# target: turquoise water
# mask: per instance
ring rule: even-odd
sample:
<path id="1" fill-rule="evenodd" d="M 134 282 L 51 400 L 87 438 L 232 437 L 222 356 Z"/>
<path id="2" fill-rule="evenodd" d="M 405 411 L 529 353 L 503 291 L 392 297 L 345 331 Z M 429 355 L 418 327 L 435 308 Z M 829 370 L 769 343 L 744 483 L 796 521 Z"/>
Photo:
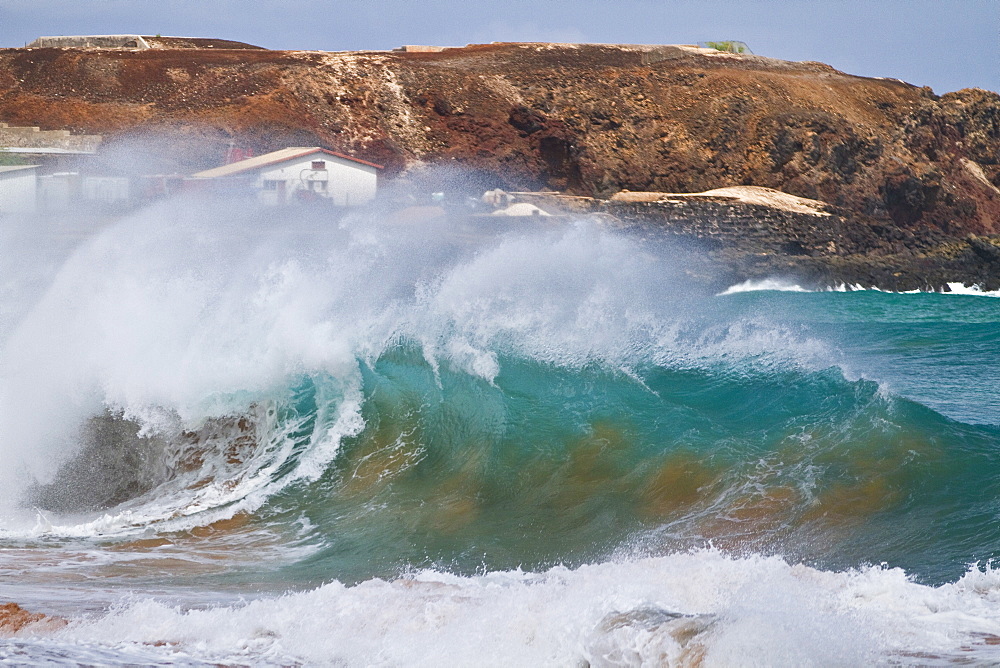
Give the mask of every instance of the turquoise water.
<path id="1" fill-rule="evenodd" d="M 407 566 L 438 567 L 469 573 L 479 569 L 537 568 L 605 559 L 623 546 L 638 543 L 651 550 L 679 549 L 705 543 L 779 554 L 831 569 L 881 562 L 902 567 L 918 580 L 938 584 L 958 578 L 970 563 L 996 558 L 1000 535 L 996 522 L 1000 435 L 997 391 L 988 379 L 1000 379 L 1000 361 L 986 351 L 1000 335 L 1000 301 L 988 297 L 854 293 L 759 293 L 718 298 L 728 319 L 780 312 L 782 326 L 834 344 L 853 380 L 839 367 L 808 369 L 721 359 L 691 368 L 639 365 L 627 372 L 590 365 L 575 369 L 502 356 L 492 383 L 444 366 L 436 375 L 413 345 L 400 344 L 363 369 L 366 430 L 344 442 L 339 459 L 313 488 L 301 491 L 323 549 L 295 569 L 304 573 L 332 570 L 349 579 L 389 575 Z"/>
<path id="2" fill-rule="evenodd" d="M 673 249 L 646 246 L 588 223 L 552 228 L 423 232 L 363 219 L 317 228 L 314 222 L 246 220 L 194 208 L 164 227 L 162 210 L 104 231 L 55 262 L 48 279 L 10 277 L 4 288 L 14 301 L 0 340 L 0 441 L 5 463 L 0 596 L 69 623 L 30 627 L 0 649 L 8 660 L 120 663 L 426 664 L 647 665 L 678 664 L 945 663 L 962 656 L 989 663 L 1000 634 L 1000 586 L 990 564 L 1000 551 L 1000 299 L 988 295 L 757 291 L 714 296 L 685 280 Z"/>
<path id="3" fill-rule="evenodd" d="M 641 369 L 635 376 L 594 368 L 568 371 L 505 359 L 493 384 L 442 369 L 439 387 L 424 360 L 403 350 L 393 350 L 365 373 L 365 431 L 345 441 L 339 457 L 317 483 L 279 495 L 275 503 L 305 511 L 321 550 L 292 569 L 304 577 L 335 571 L 341 580 L 391 576 L 409 565 L 469 573 L 481 569 L 539 568 L 601 560 L 633 542 L 655 551 L 681 549 L 711 541 L 739 552 L 747 549 L 782 554 L 832 569 L 881 562 L 902 567 L 922 581 L 941 583 L 960 576 L 971 562 L 993 559 L 1000 539 L 994 516 L 1000 489 L 996 476 L 1000 429 L 954 421 L 914 401 L 883 393 L 874 381 L 846 381 L 838 370 L 745 372 L 734 378 L 722 370 Z M 920 380 L 899 376 L 917 391 Z"/>

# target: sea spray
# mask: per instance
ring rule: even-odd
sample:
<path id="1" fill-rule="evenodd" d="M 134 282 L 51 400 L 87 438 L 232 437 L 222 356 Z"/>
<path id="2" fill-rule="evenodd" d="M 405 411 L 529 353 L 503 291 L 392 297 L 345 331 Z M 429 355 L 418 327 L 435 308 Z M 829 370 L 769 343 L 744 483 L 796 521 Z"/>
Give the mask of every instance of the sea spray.
<path id="1" fill-rule="evenodd" d="M 50 482 L 54 466 L 74 452 L 76 431 L 86 419 L 108 409 L 122 413 L 152 432 L 194 428 L 203 420 L 245 410 L 254 402 L 276 399 L 299 374 L 324 374 L 344 386 L 341 392 L 357 394 L 358 360 L 372 360 L 401 336 L 420 343 L 428 360 L 450 358 L 476 374 L 495 375 L 494 353 L 507 349 L 552 362 L 630 364 L 651 348 L 662 347 L 688 308 L 687 289 L 661 259 L 588 223 L 557 231 L 523 229 L 505 234 L 483 229 L 472 239 L 358 219 L 317 227 L 314 221 L 270 220 L 255 212 L 171 203 L 123 221 L 85 241 L 61 268 L 47 291 L 22 318 L 3 344 L 0 433 L 13 462 L 5 490 L 22 490 L 26 481 Z M 329 457 L 336 451 L 336 435 L 327 450 Z"/>

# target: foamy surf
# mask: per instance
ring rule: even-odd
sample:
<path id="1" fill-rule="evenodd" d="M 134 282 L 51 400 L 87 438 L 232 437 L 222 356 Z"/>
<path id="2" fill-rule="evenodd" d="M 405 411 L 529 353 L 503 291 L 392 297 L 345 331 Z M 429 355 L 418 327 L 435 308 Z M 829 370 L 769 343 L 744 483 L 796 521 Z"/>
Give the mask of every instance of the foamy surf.
<path id="1" fill-rule="evenodd" d="M 1000 297 L 1000 291 L 990 291 L 981 289 L 979 285 L 969 285 L 959 282 L 946 282 L 946 287 L 938 290 L 913 290 L 896 292 L 875 287 L 856 284 L 841 283 L 821 288 L 805 288 L 792 279 L 780 278 L 765 278 L 763 279 L 749 279 L 745 281 L 731 286 L 716 295 L 723 296 L 751 292 L 773 291 L 778 292 L 860 292 L 864 291 L 881 292 L 895 294 L 949 294 L 994 297 Z"/>
<path id="2" fill-rule="evenodd" d="M 101 656 L 126 663 L 139 657 L 166 663 L 189 661 L 265 665 L 550 665 L 631 666 L 654 665 L 709 666 L 896 665 L 948 665 L 957 661 L 981 664 L 1000 660 L 1000 581 L 993 570 L 973 568 L 957 583 L 933 588 L 912 582 L 901 570 L 870 566 L 845 572 L 827 572 L 769 557 L 732 558 L 713 549 L 540 572 L 492 572 L 468 578 L 424 570 L 395 581 L 371 580 L 350 587 L 334 582 L 314 590 L 227 607 L 184 609 L 151 598 L 125 599 L 106 614 L 71 619 L 67 627 L 19 639 L 63 650 L 71 661 Z"/>
<path id="3" fill-rule="evenodd" d="M 764 279 L 749 279 L 741 283 L 730 286 L 717 295 L 720 296 L 750 292 L 767 291 L 790 292 L 809 292 L 811 291 L 788 279 L 772 278 L 766 278 Z"/>

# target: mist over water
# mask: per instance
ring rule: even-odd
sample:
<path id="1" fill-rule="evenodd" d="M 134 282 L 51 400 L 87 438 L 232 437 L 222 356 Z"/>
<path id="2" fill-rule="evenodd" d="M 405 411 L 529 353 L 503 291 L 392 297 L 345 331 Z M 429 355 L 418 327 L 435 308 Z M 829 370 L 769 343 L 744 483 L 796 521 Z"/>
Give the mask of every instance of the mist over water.
<path id="1" fill-rule="evenodd" d="M 672 331 L 656 320 L 658 314 L 682 314 L 688 307 L 684 287 L 673 285 L 657 259 L 589 224 L 566 230 L 544 230 L 525 223 L 510 235 L 487 227 L 458 235 L 441 227 L 396 225 L 370 216 L 344 220 L 322 220 L 323 211 L 308 212 L 309 221 L 235 205 L 192 201 L 153 208 L 85 238 L 67 260 L 17 293 L 17 284 L 9 285 L 12 306 L 3 341 L 3 440 L 17 444 L 16 457 L 27 468 L 11 475 L 49 480 L 54 465 L 74 449 L 73 434 L 83 420 L 109 410 L 133 419 L 152 432 L 196 425 L 202 420 L 245 410 L 252 402 L 277 397 L 298 377 L 322 374 L 344 385 L 345 396 L 357 391 L 359 361 L 371 361 L 402 339 L 419 346 L 432 367 L 446 359 L 471 374 L 493 380 L 497 351 L 507 349 L 544 361 L 580 365 L 595 361 L 619 365 L 633 363 Z M 48 253 L 48 234 L 24 240 L 12 278 Z"/>
<path id="2" fill-rule="evenodd" d="M 968 651 L 986 661 L 999 635 L 991 561 L 1000 546 L 996 517 L 1000 411 L 988 380 L 996 368 L 1000 300 L 972 295 L 780 292 L 779 282 L 745 285 L 719 297 L 687 274 L 685 251 L 606 229 L 594 221 L 441 219 L 415 224 L 388 210 L 336 215 L 319 208 L 264 210 L 241 203 L 190 199 L 164 202 L 87 233 L 12 225 L 0 230 L 0 533 L 4 597 L 69 618 L 69 626 L 28 632 L 2 652 L 95 663 L 180 662 L 459 664 L 731 664 L 740 658 L 769 665 L 945 662 Z"/>

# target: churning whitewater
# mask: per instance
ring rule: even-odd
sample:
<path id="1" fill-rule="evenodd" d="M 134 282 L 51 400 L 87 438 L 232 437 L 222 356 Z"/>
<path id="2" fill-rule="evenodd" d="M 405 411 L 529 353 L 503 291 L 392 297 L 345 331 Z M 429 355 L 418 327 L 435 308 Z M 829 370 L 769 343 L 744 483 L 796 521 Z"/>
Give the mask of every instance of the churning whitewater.
<path id="1" fill-rule="evenodd" d="M 1000 578 L 990 565 L 1000 550 L 1000 300 L 970 288 L 950 293 L 808 292 L 787 281 L 746 283 L 717 295 L 688 276 L 681 251 L 583 221 L 568 225 L 535 220 L 453 228 L 411 224 L 374 214 L 329 220 L 319 211 L 263 213 L 237 204 L 172 202 L 81 237 L 11 227 L 0 240 L 0 573 L 0 596 L 37 615 L 24 624 L 1 626 L 0 658 L 17 663 L 192 665 L 922 665 L 1000 662 Z"/>

